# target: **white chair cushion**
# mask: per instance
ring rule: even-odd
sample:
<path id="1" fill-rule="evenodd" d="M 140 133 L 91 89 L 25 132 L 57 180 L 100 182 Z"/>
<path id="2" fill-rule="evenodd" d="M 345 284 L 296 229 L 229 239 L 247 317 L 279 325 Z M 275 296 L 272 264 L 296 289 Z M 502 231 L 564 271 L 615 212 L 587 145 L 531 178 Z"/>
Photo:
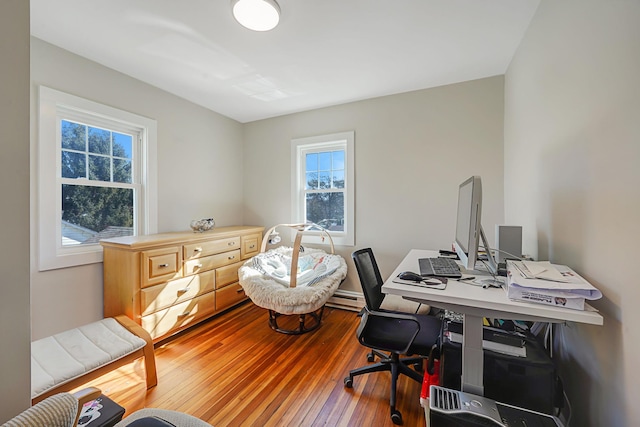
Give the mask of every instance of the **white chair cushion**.
<path id="1" fill-rule="evenodd" d="M 145 346 L 146 342 L 139 337 L 131 333 L 113 318 L 102 319 L 102 320 L 35 341 L 31 343 L 32 398 L 39 396 L 51 388 L 70 381 L 102 366 L 132 353 Z"/>
<path id="2" fill-rule="evenodd" d="M 347 264 L 341 256 L 327 253 L 319 249 L 305 248 L 305 258 L 299 257 L 299 265 L 306 271 L 313 271 L 313 266 L 320 267 L 326 265 L 326 269 L 322 267 L 322 274 L 307 278 L 305 285 L 297 284 L 295 288 L 288 287 L 288 281 L 276 276 L 282 269 L 276 262 L 269 267 L 266 263 L 257 268 L 255 259 L 251 259 L 245 262 L 238 270 L 239 282 L 249 298 L 257 305 L 286 315 L 311 313 L 322 307 L 338 288 L 347 273 Z M 282 259 L 291 258 L 292 248 L 281 247 L 268 251 Z M 273 267 L 268 273 L 264 273 L 264 269 Z M 259 257 L 264 259 L 268 257 Z"/>
<path id="3" fill-rule="evenodd" d="M 310 286 L 314 285 L 322 281 L 326 277 L 334 273 L 341 265 L 342 258 L 338 255 L 330 254 L 320 250 L 307 250 L 299 255 L 296 276 L 296 287 Z M 291 280 L 291 267 L 293 248 L 279 247 L 257 255 L 251 259 L 251 267 L 260 272 L 267 280 L 271 279 L 281 284 L 285 287 L 289 287 Z"/>

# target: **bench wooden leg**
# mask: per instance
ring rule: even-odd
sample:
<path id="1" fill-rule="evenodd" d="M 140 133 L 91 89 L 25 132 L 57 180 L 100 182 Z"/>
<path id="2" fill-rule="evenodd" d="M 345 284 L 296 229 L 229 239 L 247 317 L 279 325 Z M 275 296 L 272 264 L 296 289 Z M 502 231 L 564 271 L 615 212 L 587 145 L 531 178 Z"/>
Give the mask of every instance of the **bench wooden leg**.
<path id="1" fill-rule="evenodd" d="M 147 331 L 128 317 L 124 315 L 117 315 L 115 318 L 120 324 L 132 333 L 145 340 L 146 343 L 143 349 L 145 368 L 147 390 L 157 385 L 157 374 L 153 341 L 151 337 Z"/>

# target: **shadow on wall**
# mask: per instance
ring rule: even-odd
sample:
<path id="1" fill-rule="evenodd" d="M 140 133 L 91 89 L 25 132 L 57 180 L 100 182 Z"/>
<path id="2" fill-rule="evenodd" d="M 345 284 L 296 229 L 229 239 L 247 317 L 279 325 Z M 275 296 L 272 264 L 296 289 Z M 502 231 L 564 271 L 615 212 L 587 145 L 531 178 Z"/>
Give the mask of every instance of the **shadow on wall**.
<path id="1" fill-rule="evenodd" d="M 569 265 L 602 291 L 605 296 L 591 304 L 601 311 L 605 319 L 604 326 L 583 325 L 572 323 L 555 326 L 554 353 L 567 395 L 572 406 L 572 426 L 628 426 L 625 390 L 630 379 L 626 376 L 624 357 L 624 342 L 619 301 L 620 289 L 616 290 L 617 277 L 606 276 L 595 264 L 604 249 L 600 244 L 610 244 L 609 237 L 604 236 L 602 220 L 597 202 L 603 198 L 603 183 L 597 181 L 600 171 L 594 165 L 598 158 L 594 151 L 596 144 L 589 141 L 594 135 L 570 135 L 570 141 L 553 142 L 548 146 L 552 148 L 540 157 L 539 195 L 538 206 L 539 259 L 548 259 L 556 263 Z M 608 283 L 598 282 L 597 277 L 605 277 Z"/>
<path id="2" fill-rule="evenodd" d="M 627 388 L 623 366 L 622 325 L 619 321 L 610 321 L 608 317 L 603 327 L 571 323 L 555 326 L 554 355 L 565 390 L 570 400 L 572 416 L 570 426 L 628 426 L 633 424 L 627 419 L 628 413 L 625 409 L 625 392 Z M 615 384 L 615 387 L 607 387 L 606 384 Z M 597 342 L 598 346 L 593 346 L 592 342 Z"/>

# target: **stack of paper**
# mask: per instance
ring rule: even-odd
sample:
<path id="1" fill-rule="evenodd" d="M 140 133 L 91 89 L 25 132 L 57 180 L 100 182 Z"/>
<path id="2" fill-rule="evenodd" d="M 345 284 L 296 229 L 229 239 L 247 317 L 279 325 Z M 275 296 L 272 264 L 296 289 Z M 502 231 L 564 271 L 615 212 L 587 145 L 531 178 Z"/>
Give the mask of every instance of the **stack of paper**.
<path id="1" fill-rule="evenodd" d="M 584 310 L 584 300 L 594 300 L 602 297 L 601 292 L 570 268 L 566 266 L 553 264 L 549 262 L 517 261 L 507 261 L 507 273 L 508 277 L 507 296 L 511 299 L 545 304 L 575 309 Z"/>

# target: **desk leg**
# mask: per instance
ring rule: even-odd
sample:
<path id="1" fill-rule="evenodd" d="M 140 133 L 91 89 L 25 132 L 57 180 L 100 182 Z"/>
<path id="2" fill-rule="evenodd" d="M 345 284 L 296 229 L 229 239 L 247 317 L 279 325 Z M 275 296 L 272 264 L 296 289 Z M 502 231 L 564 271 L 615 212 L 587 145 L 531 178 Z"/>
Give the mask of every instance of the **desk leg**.
<path id="1" fill-rule="evenodd" d="M 481 396 L 484 396 L 483 377 L 483 350 L 482 346 L 483 334 L 483 317 L 464 314 L 463 331 L 462 356 L 462 391 Z"/>

